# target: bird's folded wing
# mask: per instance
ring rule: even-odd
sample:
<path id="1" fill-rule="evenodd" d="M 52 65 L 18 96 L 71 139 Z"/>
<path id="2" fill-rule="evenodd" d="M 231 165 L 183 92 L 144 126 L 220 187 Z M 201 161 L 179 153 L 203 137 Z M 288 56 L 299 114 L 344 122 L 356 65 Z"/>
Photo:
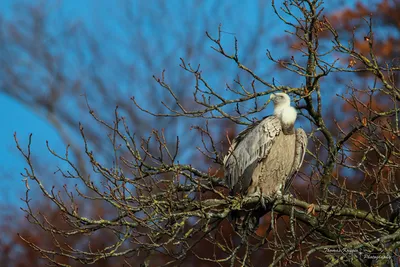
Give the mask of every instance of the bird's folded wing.
<path id="1" fill-rule="evenodd" d="M 234 139 L 230 148 L 224 159 L 225 177 L 226 177 L 228 186 L 232 189 L 238 182 L 240 178 L 248 167 L 253 163 L 267 157 L 270 150 L 274 142 L 275 137 L 279 135 L 281 131 L 281 125 L 279 119 L 275 116 L 270 116 L 250 126 L 243 131 Z M 243 179 L 251 179 L 251 174 L 245 176 Z M 248 182 L 244 182 L 244 184 L 249 184 Z"/>
<path id="2" fill-rule="evenodd" d="M 296 176 L 303 162 L 307 146 L 308 139 L 306 134 L 304 130 L 300 128 L 299 127 L 296 131 L 295 156 L 293 164 L 290 175 L 289 175 L 287 180 L 286 180 L 284 192 L 287 192 L 291 185 L 295 176 Z"/>

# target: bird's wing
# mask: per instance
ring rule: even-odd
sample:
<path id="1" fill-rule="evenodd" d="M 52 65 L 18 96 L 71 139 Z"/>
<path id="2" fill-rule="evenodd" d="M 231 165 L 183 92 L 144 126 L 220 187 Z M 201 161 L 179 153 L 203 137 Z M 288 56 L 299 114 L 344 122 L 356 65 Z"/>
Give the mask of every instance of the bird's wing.
<path id="1" fill-rule="evenodd" d="M 247 180 L 240 182 L 246 185 L 246 188 L 250 184 L 252 173 L 246 168 L 257 165 L 258 161 L 268 156 L 268 154 L 273 144 L 275 137 L 279 135 L 281 131 L 281 125 L 279 119 L 275 116 L 269 116 L 258 122 L 251 125 L 239 134 L 233 141 L 228 153 L 224 159 L 225 178 L 230 189 L 231 189 L 239 182 L 239 178 Z M 245 173 L 246 171 L 246 175 L 242 175 Z"/>
<path id="2" fill-rule="evenodd" d="M 295 151 L 295 155 L 293 164 L 290 175 L 288 177 L 285 184 L 284 193 L 286 193 L 289 189 L 292 183 L 294 178 L 297 174 L 303 162 L 307 146 L 308 140 L 307 136 L 304 130 L 300 128 L 298 128 L 295 133 L 296 135 Z"/>

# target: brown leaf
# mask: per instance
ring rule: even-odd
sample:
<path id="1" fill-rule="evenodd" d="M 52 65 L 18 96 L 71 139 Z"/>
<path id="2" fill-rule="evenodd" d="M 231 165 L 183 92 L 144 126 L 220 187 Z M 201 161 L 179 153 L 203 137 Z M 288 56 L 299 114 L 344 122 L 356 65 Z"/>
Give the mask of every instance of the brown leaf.
<path id="1" fill-rule="evenodd" d="M 312 214 L 314 217 L 316 214 L 315 210 L 315 206 L 314 204 L 310 204 L 307 208 L 307 214 Z"/>
<path id="2" fill-rule="evenodd" d="M 358 62 L 353 58 L 352 57 L 349 61 L 349 63 L 347 67 L 350 68 L 351 68 Z"/>
<path id="3" fill-rule="evenodd" d="M 362 119 L 362 124 L 363 126 L 367 126 L 367 119 L 368 118 L 364 117 Z"/>

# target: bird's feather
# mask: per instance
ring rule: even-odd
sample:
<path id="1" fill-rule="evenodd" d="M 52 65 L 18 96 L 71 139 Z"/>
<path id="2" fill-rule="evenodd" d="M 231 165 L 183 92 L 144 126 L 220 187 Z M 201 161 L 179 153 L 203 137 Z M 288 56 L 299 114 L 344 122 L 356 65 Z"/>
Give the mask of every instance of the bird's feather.
<path id="1" fill-rule="evenodd" d="M 267 157 L 276 137 L 281 133 L 281 124 L 279 119 L 275 116 L 270 116 L 251 125 L 239 134 L 233 141 L 230 149 L 226 157 L 224 158 L 225 174 L 229 188 L 232 189 L 240 182 L 240 191 L 244 192 L 251 182 L 253 171 L 259 161 Z"/>
<path id="2" fill-rule="evenodd" d="M 233 141 L 228 153 L 224 159 L 224 168 L 226 181 L 232 195 L 239 193 L 245 196 L 260 196 L 262 207 L 250 211 L 246 208 L 242 210 L 232 210 L 230 216 L 237 230 L 244 231 L 250 230 L 251 232 L 257 227 L 259 220 L 265 213 L 269 211 L 274 200 L 277 195 L 285 192 L 290 186 L 294 178 L 298 172 L 303 162 L 307 144 L 307 134 L 301 129 L 294 130 L 294 125 L 297 115 L 296 110 L 290 106 L 290 99 L 288 95 L 283 93 L 272 94 L 271 98 L 274 102 L 274 115 L 266 117 L 250 126 L 240 133 Z M 267 199 L 268 202 L 263 202 Z"/>
<path id="3" fill-rule="evenodd" d="M 307 135 L 306 134 L 304 130 L 300 128 L 298 128 L 295 133 L 296 135 L 295 151 L 295 155 L 291 173 L 286 181 L 284 191 L 284 193 L 288 191 L 292 183 L 294 178 L 297 174 L 303 162 L 305 154 L 308 141 Z"/>

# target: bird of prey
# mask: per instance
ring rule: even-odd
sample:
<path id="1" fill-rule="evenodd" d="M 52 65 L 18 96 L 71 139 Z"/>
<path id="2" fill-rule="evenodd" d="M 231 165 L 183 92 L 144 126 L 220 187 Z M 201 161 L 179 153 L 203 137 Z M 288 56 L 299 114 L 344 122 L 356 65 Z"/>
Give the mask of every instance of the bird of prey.
<path id="1" fill-rule="evenodd" d="M 259 196 L 262 201 L 263 198 L 272 199 L 286 192 L 302 164 L 307 146 L 307 136 L 302 128 L 295 129 L 294 124 L 297 117 L 297 113 L 294 107 L 290 106 L 290 97 L 284 93 L 277 93 L 271 94 L 270 98 L 274 104 L 274 113 L 251 125 L 239 134 L 232 142 L 227 154 L 224 159 L 224 173 L 227 184 L 231 191 L 231 195 L 254 196 Z M 268 210 L 264 209 L 252 214 L 243 214 L 243 212 L 232 213 L 231 216 L 239 228 L 244 227 L 244 222 L 245 218 L 253 217 L 251 222 L 248 222 L 250 229 L 256 227 L 261 216 L 265 214 Z"/>

